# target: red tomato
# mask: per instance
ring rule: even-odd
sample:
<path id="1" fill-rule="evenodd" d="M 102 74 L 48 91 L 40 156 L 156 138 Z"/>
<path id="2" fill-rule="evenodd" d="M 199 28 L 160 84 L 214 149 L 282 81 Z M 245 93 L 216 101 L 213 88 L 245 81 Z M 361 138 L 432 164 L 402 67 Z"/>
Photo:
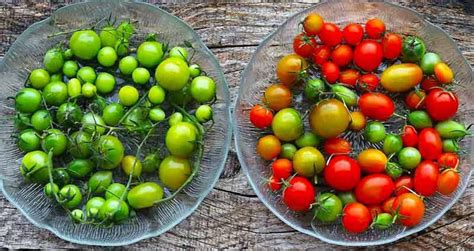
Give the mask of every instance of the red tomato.
<path id="1" fill-rule="evenodd" d="M 358 71 L 354 69 L 348 69 L 340 72 L 339 80 L 338 81 L 347 85 L 353 86 L 355 87 L 359 78 L 360 74 L 359 71 Z"/>
<path id="2" fill-rule="evenodd" d="M 431 196 L 436 192 L 437 188 L 437 182 L 439 174 L 439 167 L 434 161 L 425 160 L 418 165 L 415 170 L 414 179 L 413 177 L 414 183 L 414 190 L 418 193 L 423 196 Z"/>
<path id="3" fill-rule="evenodd" d="M 376 205 L 380 204 L 391 196 L 395 188 L 394 184 L 390 176 L 383 174 L 372 174 L 366 176 L 360 180 L 355 189 L 355 194 L 357 201 L 362 203 L 366 205 Z"/>
<path id="4" fill-rule="evenodd" d="M 433 88 L 428 94 L 426 101 L 426 109 L 431 118 L 435 120 L 440 121 L 446 120 L 454 116 L 458 110 L 459 102 L 457 96 L 453 93 L 449 91 L 446 91 L 440 88 Z"/>
<path id="5" fill-rule="evenodd" d="M 423 90 L 428 91 L 435 87 L 439 86 L 440 84 L 435 78 L 431 77 L 426 77 L 421 83 L 420 85 Z"/>
<path id="6" fill-rule="evenodd" d="M 441 154 L 437 160 L 437 161 L 440 166 L 440 168 L 444 168 L 457 169 L 457 168 L 459 165 L 459 158 L 457 154 L 455 153 L 444 153 L 442 154 Z"/>
<path id="7" fill-rule="evenodd" d="M 329 155 L 336 154 L 348 154 L 352 151 L 351 144 L 350 142 L 342 138 L 331 138 L 326 140 L 325 139 L 323 146 L 324 151 Z"/>
<path id="8" fill-rule="evenodd" d="M 332 61 L 339 66 L 343 67 L 347 65 L 352 61 L 353 57 L 353 52 L 351 47 L 343 44 L 338 46 L 332 51 L 331 56 Z"/>
<path id="9" fill-rule="evenodd" d="M 378 42 L 371 40 L 364 40 L 356 46 L 354 53 L 354 64 L 363 70 L 369 72 L 376 70 L 382 61 L 383 56 L 383 52 L 382 47 Z"/>
<path id="10" fill-rule="evenodd" d="M 272 175 L 268 181 L 268 185 L 271 191 L 275 191 L 273 192 L 280 190 L 282 186 L 282 182 L 278 179 L 273 176 Z"/>
<path id="11" fill-rule="evenodd" d="M 371 215 L 372 220 L 373 219 L 379 214 L 383 212 L 382 207 L 379 205 L 375 205 L 373 206 L 369 206 L 368 208 Z"/>
<path id="12" fill-rule="evenodd" d="M 313 51 L 312 56 L 313 63 L 314 63 L 321 66 L 323 64 L 328 61 L 331 53 L 330 47 L 325 45 L 322 45 L 318 47 Z"/>
<path id="13" fill-rule="evenodd" d="M 377 39 L 380 38 L 385 31 L 385 25 L 383 21 L 377 18 L 375 18 L 367 21 L 365 25 L 365 30 L 369 38 Z"/>
<path id="14" fill-rule="evenodd" d="M 382 211 L 386 213 L 391 213 L 389 214 L 393 213 L 392 208 L 393 203 L 396 197 L 392 197 L 383 202 L 382 207 Z"/>
<path id="15" fill-rule="evenodd" d="M 291 161 L 287 159 L 277 159 L 272 163 L 272 167 L 273 177 L 274 177 L 278 180 L 282 179 L 286 179 L 290 177 L 293 171 L 293 166 L 292 161 Z"/>
<path id="16" fill-rule="evenodd" d="M 404 175 L 395 180 L 394 186 L 395 184 L 395 190 L 394 192 L 397 196 L 404 193 L 410 193 L 413 188 L 413 179 L 409 176 Z"/>
<path id="17" fill-rule="evenodd" d="M 322 65 L 321 70 L 323 77 L 330 83 L 334 83 L 338 80 L 340 73 L 340 71 L 339 66 L 329 60 Z"/>
<path id="18" fill-rule="evenodd" d="M 418 142 L 418 149 L 423 159 L 432 160 L 436 160 L 441 155 L 442 151 L 442 141 L 440 136 L 438 132 L 433 128 L 426 128 L 422 129 L 419 135 Z"/>
<path id="19" fill-rule="evenodd" d="M 311 13 L 307 15 L 303 22 L 303 27 L 305 31 L 308 35 L 314 36 L 318 34 L 322 28 L 324 22 L 323 18 L 319 15 L 315 13 Z"/>
<path id="20" fill-rule="evenodd" d="M 440 174 L 437 181 L 437 191 L 444 195 L 448 195 L 456 191 L 460 181 L 460 176 L 458 172 L 456 170 L 452 169 L 447 169 Z"/>
<path id="21" fill-rule="evenodd" d="M 250 114 L 250 120 L 253 125 L 258 128 L 263 129 L 264 129 L 271 125 L 273 119 L 273 115 L 272 111 L 262 106 L 257 104 L 251 109 Z"/>
<path id="22" fill-rule="evenodd" d="M 366 74 L 365 74 L 360 77 L 357 82 L 357 86 L 362 90 L 369 91 L 374 91 L 379 84 L 380 81 L 377 75 L 370 73 Z"/>
<path id="23" fill-rule="evenodd" d="M 351 202 L 345 206 L 343 210 L 342 223 L 343 227 L 349 232 L 354 233 L 360 233 L 366 231 L 369 227 L 372 220 L 370 213 L 367 207 L 361 203 L 355 202 Z"/>
<path id="24" fill-rule="evenodd" d="M 414 90 L 407 94 L 407 95 L 405 99 L 405 102 L 408 108 L 412 110 L 414 110 L 419 109 L 424 107 L 426 97 L 426 93 L 422 90 Z"/>
<path id="25" fill-rule="evenodd" d="M 335 46 L 341 43 L 343 38 L 343 35 L 340 29 L 335 24 L 331 23 L 324 23 L 322 28 L 319 34 L 318 35 L 323 44 L 327 45 L 331 47 Z"/>
<path id="26" fill-rule="evenodd" d="M 412 193 L 404 193 L 404 194 L 397 196 L 392 206 L 392 210 L 401 216 L 398 218 L 401 224 L 408 227 L 412 227 L 420 223 L 424 215 L 425 208 L 424 203 L 418 196 Z"/>
<path id="27" fill-rule="evenodd" d="M 361 171 L 357 161 L 347 156 L 334 156 L 329 162 L 324 169 L 324 178 L 327 184 L 331 187 L 339 191 L 350 191 L 356 186 L 360 179 Z"/>
<path id="28" fill-rule="evenodd" d="M 366 93 L 360 96 L 358 103 L 362 113 L 366 116 L 372 119 L 384 121 L 391 117 L 395 110 L 395 106 L 391 98 L 386 95 L 381 93 L 377 93 L 373 92 L 374 93 Z"/>
<path id="29" fill-rule="evenodd" d="M 316 40 L 312 37 L 310 37 L 304 33 L 301 33 L 294 38 L 293 45 L 293 49 L 295 53 L 301 56 L 306 58 L 310 57 L 313 51 L 316 47 L 317 45 Z"/>
<path id="30" fill-rule="evenodd" d="M 397 59 L 401 53 L 402 48 L 402 44 L 403 42 L 401 37 L 397 34 L 391 33 L 387 33 L 382 40 L 382 42 L 383 54 L 384 58 L 391 60 Z"/>
<path id="31" fill-rule="evenodd" d="M 413 126 L 409 125 L 405 125 L 403 129 L 403 133 L 401 135 L 402 140 L 404 148 L 405 147 L 416 147 L 418 144 L 418 134 L 416 130 Z"/>
<path id="32" fill-rule="evenodd" d="M 306 177 L 297 176 L 292 178 L 289 182 L 289 186 L 284 189 L 283 194 L 283 201 L 291 210 L 296 211 L 305 211 L 309 210 L 311 205 L 315 200 L 315 190 L 312 184 Z"/>
<path id="33" fill-rule="evenodd" d="M 361 25 L 352 23 L 352 24 L 347 25 L 343 30 L 343 35 L 345 42 L 349 45 L 355 46 L 361 42 L 363 38 L 363 28 Z"/>

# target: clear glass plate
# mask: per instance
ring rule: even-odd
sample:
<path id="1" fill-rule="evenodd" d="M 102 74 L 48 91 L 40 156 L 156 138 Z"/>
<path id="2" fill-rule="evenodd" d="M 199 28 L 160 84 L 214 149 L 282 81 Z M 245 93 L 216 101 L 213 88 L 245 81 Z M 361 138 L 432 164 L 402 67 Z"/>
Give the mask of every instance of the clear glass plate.
<path id="1" fill-rule="evenodd" d="M 293 16 L 265 39 L 256 50 L 242 75 L 238 98 L 235 105 L 234 116 L 234 131 L 237 151 L 240 162 L 255 192 L 265 205 L 279 218 L 290 226 L 299 231 L 330 243 L 347 246 L 363 246 L 389 243 L 424 229 L 440 218 L 459 198 L 468 185 L 472 171 L 471 166 L 473 155 L 473 137 L 468 137 L 463 140 L 461 147 L 467 152 L 461 155 L 461 163 L 460 170 L 462 177 L 461 183 L 456 192 L 448 196 L 437 195 L 426 199 L 426 212 L 423 221 L 414 228 L 405 228 L 398 225 L 387 230 L 381 231 L 370 230 L 362 234 L 355 235 L 346 233 L 339 222 L 325 225 L 317 224 L 311 224 L 311 213 L 298 214 L 291 211 L 282 203 L 280 194 L 271 192 L 262 180 L 270 175 L 270 169 L 267 162 L 258 157 L 255 149 L 257 139 L 266 133 L 253 127 L 249 121 L 249 112 L 252 106 L 261 102 L 262 92 L 272 83 L 277 83 L 275 70 L 277 61 L 284 55 L 292 52 L 292 42 L 294 37 L 298 32 L 297 26 L 309 12 L 317 12 L 327 21 L 335 23 L 341 28 L 351 22 L 364 23 L 368 18 L 378 17 L 385 21 L 388 30 L 405 34 L 414 34 L 421 37 L 427 45 L 428 50 L 438 53 L 453 69 L 459 83 L 454 89 L 460 100 L 461 104 L 457 118 L 468 125 L 474 122 L 474 112 L 473 73 L 469 64 L 461 54 L 453 40 L 439 28 L 426 21 L 417 13 L 409 9 L 392 4 L 380 2 L 354 1 L 333 1 L 318 4 Z M 394 129 L 393 122 L 390 127 Z M 361 147 L 360 141 L 357 148 Z"/>
<path id="2" fill-rule="evenodd" d="M 215 57 L 190 27 L 178 18 L 149 4 L 118 1 L 95 1 L 75 4 L 57 10 L 50 18 L 34 24 L 21 34 L 9 50 L 0 64 L 0 78 L 3 82 L 0 98 L 0 186 L 4 195 L 13 204 L 33 223 L 39 227 L 48 229 L 61 238 L 76 243 L 94 245 L 121 246 L 161 234 L 176 225 L 192 213 L 216 183 L 224 166 L 231 140 L 230 101 L 229 91 L 221 68 Z M 23 154 L 18 150 L 15 140 L 11 136 L 15 130 L 13 123 L 13 101 L 8 99 L 22 88 L 31 70 L 42 66 L 42 59 L 45 51 L 66 38 L 66 35 L 48 39 L 48 35 L 61 31 L 73 30 L 108 16 L 112 13 L 119 20 L 130 19 L 137 22 L 137 34 L 156 33 L 159 40 L 168 42 L 172 45 L 182 44 L 184 40 L 189 41 L 195 49 L 194 62 L 199 64 L 217 83 L 217 101 L 213 106 L 215 124 L 205 138 L 204 156 L 199 173 L 189 185 L 173 200 L 157 205 L 150 209 L 142 211 L 128 223 L 107 228 L 100 228 L 89 225 L 77 225 L 72 223 L 63 210 L 55 206 L 43 195 L 41 186 L 25 183 L 19 171 L 19 164 Z"/>

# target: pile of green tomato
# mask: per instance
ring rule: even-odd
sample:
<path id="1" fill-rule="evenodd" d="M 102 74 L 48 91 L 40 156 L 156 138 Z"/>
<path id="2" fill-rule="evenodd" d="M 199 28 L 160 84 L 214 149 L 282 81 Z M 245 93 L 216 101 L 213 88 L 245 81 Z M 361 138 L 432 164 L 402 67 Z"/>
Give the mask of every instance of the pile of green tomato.
<path id="1" fill-rule="evenodd" d="M 183 47 L 174 47 L 168 50 L 168 45 L 157 41 L 156 36 L 151 34 L 135 48 L 130 45 L 136 26 L 131 21 L 123 21 L 117 25 L 108 22 L 102 28 L 77 30 L 72 32 L 68 42 L 52 48 L 45 53 L 42 68 L 34 69 L 30 74 L 24 88 L 20 89 L 15 96 L 15 122 L 18 147 L 25 154 L 21 162 L 20 171 L 26 181 L 44 185 L 44 193 L 64 209 L 74 222 L 87 224 L 108 225 L 124 222 L 136 214 L 135 210 L 151 207 L 160 202 L 171 199 L 185 187 L 197 173 L 203 152 L 202 145 L 206 122 L 212 122 L 213 111 L 211 106 L 216 99 L 216 85 L 214 80 L 206 75 L 197 64 L 191 64 L 193 49 L 189 42 L 184 41 Z"/>

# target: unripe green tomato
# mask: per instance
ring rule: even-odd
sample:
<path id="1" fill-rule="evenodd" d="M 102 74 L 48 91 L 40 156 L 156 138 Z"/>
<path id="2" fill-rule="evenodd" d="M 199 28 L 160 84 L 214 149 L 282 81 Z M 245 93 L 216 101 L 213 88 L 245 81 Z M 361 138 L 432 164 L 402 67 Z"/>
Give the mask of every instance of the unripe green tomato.
<path id="1" fill-rule="evenodd" d="M 117 53 L 117 55 L 121 57 L 127 55 L 129 51 L 129 43 L 128 39 L 122 38 L 116 41 L 115 47 L 114 47 Z"/>
<path id="2" fill-rule="evenodd" d="M 81 83 L 86 83 L 88 82 L 94 84 L 97 76 L 97 75 L 95 71 L 92 67 L 88 66 L 84 66 L 79 69 L 77 73 L 77 78 L 83 82 Z"/>
<path id="3" fill-rule="evenodd" d="M 208 105 L 200 105 L 196 110 L 195 115 L 197 119 L 200 123 L 204 123 L 212 119 L 213 117 L 213 112 L 212 108 Z"/>
<path id="4" fill-rule="evenodd" d="M 98 51 L 97 59 L 99 63 L 100 64 L 105 67 L 110 67 L 114 65 L 118 57 L 116 52 L 114 48 L 110 47 L 104 47 Z"/>
<path id="5" fill-rule="evenodd" d="M 455 153 L 459 151 L 460 149 L 457 141 L 453 139 L 446 139 L 444 140 L 443 141 L 443 152 L 450 152 Z"/>
<path id="6" fill-rule="evenodd" d="M 91 176 L 88 181 L 88 185 L 87 186 L 89 191 L 93 194 L 100 194 L 104 192 L 105 192 L 106 188 L 112 184 L 112 172 L 110 171 L 98 171 Z"/>
<path id="7" fill-rule="evenodd" d="M 164 120 L 166 116 L 165 112 L 160 108 L 159 107 L 155 107 L 155 108 L 150 109 L 149 114 L 149 118 L 154 122 L 159 122 Z"/>
<path id="8" fill-rule="evenodd" d="M 200 75 L 201 74 L 201 70 L 200 66 L 196 64 L 193 64 L 189 66 L 190 75 L 193 79 L 194 78 Z"/>
<path id="9" fill-rule="evenodd" d="M 64 133 L 61 131 L 57 129 L 49 129 L 47 132 L 47 136 L 43 139 L 42 143 L 42 147 L 45 152 L 47 152 L 52 151 L 54 156 L 58 156 L 64 153 L 66 149 L 67 145 L 67 139 Z"/>
<path id="10" fill-rule="evenodd" d="M 95 96 L 97 92 L 97 87 L 91 83 L 88 82 L 83 85 L 82 84 L 82 89 L 81 91 L 84 97 L 89 98 L 91 98 Z"/>
<path id="11" fill-rule="evenodd" d="M 183 116 L 180 112 L 176 112 L 172 114 L 169 118 L 169 126 L 172 126 L 178 123 L 183 121 Z"/>
<path id="12" fill-rule="evenodd" d="M 18 140 L 18 145 L 19 149 L 25 152 L 30 152 L 39 149 L 41 140 L 39 136 L 34 130 L 30 129 L 27 129 L 19 133 Z"/>
<path id="13" fill-rule="evenodd" d="M 150 88 L 148 95 L 148 100 L 153 104 L 158 105 L 162 103 L 165 99 L 166 95 L 165 91 L 161 86 L 155 85 L 154 86 Z"/>
<path id="14" fill-rule="evenodd" d="M 67 171 L 70 175 L 71 176 L 75 178 L 82 178 L 87 176 L 92 171 L 95 166 L 95 165 L 91 160 L 87 159 L 73 159 L 67 166 Z"/>
<path id="15" fill-rule="evenodd" d="M 82 88 L 80 80 L 77 79 L 77 78 L 73 78 L 69 80 L 67 86 L 68 91 L 68 95 L 72 98 L 74 98 L 80 96 L 82 93 Z"/>
<path id="16" fill-rule="evenodd" d="M 125 114 L 125 112 L 124 108 L 121 104 L 117 103 L 111 103 L 106 106 L 103 110 L 102 115 L 103 113 L 103 118 L 105 123 L 110 126 L 116 126 Z"/>
<path id="17" fill-rule="evenodd" d="M 58 82 L 52 82 L 45 86 L 43 90 L 43 95 L 45 102 L 49 105 L 58 106 L 66 102 L 68 95 L 67 85 L 65 83 L 57 81 Z"/>
<path id="18" fill-rule="evenodd" d="M 127 196 L 127 192 L 126 187 L 124 184 L 118 183 L 113 183 L 107 187 L 105 194 L 105 198 L 107 199 L 114 198 L 121 199 L 123 195 L 124 200 L 126 200 Z"/>
<path id="19" fill-rule="evenodd" d="M 318 147 L 321 141 L 319 137 L 313 133 L 311 132 L 305 132 L 305 133 L 301 135 L 298 139 L 295 140 L 296 145 L 300 148 L 308 146 L 311 146 Z"/>
<path id="20" fill-rule="evenodd" d="M 71 213 L 71 215 L 73 219 L 74 223 L 78 223 L 84 220 L 84 214 L 82 210 L 78 209 L 74 209 Z"/>
<path id="21" fill-rule="evenodd" d="M 356 202 L 357 201 L 355 196 L 353 192 L 342 192 L 338 194 L 338 196 L 343 204 L 343 206 L 345 206 L 350 203 L 352 202 Z"/>
<path id="22" fill-rule="evenodd" d="M 36 69 L 31 72 L 29 77 L 29 81 L 32 87 L 36 89 L 43 89 L 50 81 L 50 74 L 44 69 Z"/>
<path id="23" fill-rule="evenodd" d="M 138 90 L 134 87 L 129 85 L 125 86 L 123 86 L 119 91 L 118 95 L 119 101 L 122 105 L 127 106 L 132 106 L 138 102 L 139 98 L 139 94 Z"/>
<path id="24" fill-rule="evenodd" d="M 191 165 L 187 159 L 174 156 L 169 156 L 164 158 L 159 167 L 159 177 L 161 181 L 168 189 L 172 190 L 176 190 L 180 188 L 184 184 L 191 174 Z"/>
<path id="25" fill-rule="evenodd" d="M 435 65 L 442 62 L 442 61 L 438 54 L 430 52 L 429 52 L 425 54 L 422 59 L 420 65 L 422 69 L 424 74 L 429 75 L 433 74 Z"/>
<path id="26" fill-rule="evenodd" d="M 69 60 L 70 61 L 66 61 L 63 66 L 62 69 L 63 74 L 69 78 L 75 77 L 79 68 L 78 64 L 75 61 Z"/>
<path id="27" fill-rule="evenodd" d="M 379 213 L 375 218 L 372 224 L 373 227 L 377 229 L 383 230 L 388 228 L 392 226 L 393 222 L 393 218 L 391 214 L 387 213 Z"/>
<path id="28" fill-rule="evenodd" d="M 216 93 L 216 85 L 213 79 L 210 78 L 206 76 L 198 76 L 192 80 L 190 89 L 191 95 L 197 102 L 202 103 L 211 101 L 215 97 Z"/>
<path id="29" fill-rule="evenodd" d="M 291 160 L 293 159 L 293 157 L 297 150 L 296 146 L 290 143 L 286 143 L 281 146 L 282 148 L 282 152 L 281 150 L 280 156 L 281 158 L 285 158 Z"/>
<path id="30" fill-rule="evenodd" d="M 364 133 L 364 138 L 368 141 L 372 143 L 376 143 L 381 141 L 384 140 L 385 136 L 386 136 L 386 132 L 385 128 L 383 124 L 377 121 L 371 121 L 367 123 Z"/>
<path id="31" fill-rule="evenodd" d="M 64 62 L 63 54 L 62 53 L 59 49 L 55 48 L 48 50 L 45 55 L 43 61 L 43 66 L 44 64 L 46 70 L 50 73 L 54 73 L 58 72 L 62 69 Z"/>
<path id="32" fill-rule="evenodd" d="M 169 55 L 171 57 L 176 57 L 180 58 L 184 60 L 186 60 L 188 56 L 188 52 L 185 48 L 177 46 L 178 47 L 174 47 L 170 50 Z"/>
<path id="33" fill-rule="evenodd" d="M 76 207 L 79 206 L 82 200 L 82 195 L 80 190 L 77 186 L 72 184 L 68 184 L 61 188 L 59 192 L 59 198 L 64 201 L 63 205 L 68 208 L 71 209 Z"/>
<path id="34" fill-rule="evenodd" d="M 394 153 L 398 153 L 403 147 L 403 143 L 401 138 L 399 135 L 389 134 L 385 137 L 383 145 L 383 150 L 384 152 L 387 156 Z"/>
<path id="35" fill-rule="evenodd" d="M 116 31 L 114 27 L 110 25 L 111 26 L 107 26 L 103 27 L 99 35 L 101 42 L 101 46 L 104 47 L 114 47 L 117 41 L 117 37 L 119 36 Z"/>
<path id="36" fill-rule="evenodd" d="M 42 131 L 47 129 L 50 128 L 52 119 L 50 113 L 46 110 L 38 110 L 32 115 L 31 119 L 31 123 L 33 127 L 36 131 Z"/>
<path id="37" fill-rule="evenodd" d="M 127 56 L 123 58 L 122 58 L 119 63 L 119 69 L 122 74 L 126 75 L 130 75 L 138 66 L 138 62 L 136 58 L 132 56 Z"/>
<path id="38" fill-rule="evenodd" d="M 162 199 L 164 194 L 163 190 L 160 185 L 153 182 L 146 182 L 138 185 L 133 188 L 129 191 L 127 196 L 127 200 L 129 204 L 132 208 L 137 209 L 147 208 L 153 206 L 157 202 Z"/>
<path id="39" fill-rule="evenodd" d="M 113 91 L 116 83 L 116 79 L 115 78 L 112 74 L 106 72 L 102 72 L 98 74 L 95 84 L 96 87 L 98 92 L 103 94 L 107 94 Z"/>
<path id="40" fill-rule="evenodd" d="M 402 168 L 410 170 L 416 168 L 421 161 L 421 155 L 417 148 L 411 147 L 404 147 L 398 154 L 398 161 Z"/>
<path id="41" fill-rule="evenodd" d="M 50 198 L 54 198 L 54 194 L 57 194 L 59 191 L 59 186 L 57 184 L 53 183 L 47 183 L 44 187 L 44 189 L 43 190 L 45 195 Z"/>
<path id="42" fill-rule="evenodd" d="M 137 49 L 137 58 L 139 63 L 145 67 L 150 68 L 156 67 L 160 62 L 163 56 L 163 51 L 162 44 L 158 42 L 154 41 L 146 41 L 139 45 Z"/>
<path id="43" fill-rule="evenodd" d="M 40 107 L 42 103 L 42 97 L 41 93 L 37 90 L 32 88 L 24 88 L 17 92 L 17 93 L 15 97 L 15 109 L 18 111 L 22 113 L 31 113 L 37 111 Z"/>
<path id="44" fill-rule="evenodd" d="M 420 129 L 433 127 L 433 124 L 431 119 L 427 112 L 422 110 L 418 110 L 416 111 L 410 112 L 408 116 L 408 122 L 412 125 L 417 129 L 420 130 Z"/>
<path id="45" fill-rule="evenodd" d="M 145 68 L 139 67 L 135 69 L 132 74 L 132 78 L 134 83 L 143 85 L 148 83 L 150 79 L 150 74 L 148 70 Z"/>
<path id="46" fill-rule="evenodd" d="M 147 173 L 151 173 L 157 170 L 158 169 L 161 162 L 161 160 L 157 154 L 153 153 L 151 153 L 146 156 L 142 164 L 143 168 L 143 171 Z"/>
<path id="47" fill-rule="evenodd" d="M 385 172 L 394 180 L 400 177 L 403 173 L 403 169 L 396 163 L 392 162 L 388 162 L 385 168 Z"/>

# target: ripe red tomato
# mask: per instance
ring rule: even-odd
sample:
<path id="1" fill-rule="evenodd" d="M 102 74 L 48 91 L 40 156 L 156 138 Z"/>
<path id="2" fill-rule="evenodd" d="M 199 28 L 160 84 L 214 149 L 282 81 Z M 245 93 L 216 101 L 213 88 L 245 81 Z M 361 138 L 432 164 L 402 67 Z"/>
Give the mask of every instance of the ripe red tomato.
<path id="1" fill-rule="evenodd" d="M 335 46 L 341 43 L 343 38 L 343 35 L 341 31 L 338 27 L 338 26 L 332 23 L 324 23 L 323 26 L 318 35 L 323 44 L 324 44 L 331 47 Z"/>
<path id="2" fill-rule="evenodd" d="M 379 214 L 383 212 L 382 207 L 379 205 L 372 205 L 374 206 L 369 206 L 368 208 L 372 219 L 373 219 Z"/>
<path id="3" fill-rule="evenodd" d="M 355 189 L 355 194 L 357 201 L 362 203 L 366 205 L 376 205 L 380 204 L 391 196 L 395 188 L 395 186 L 390 176 L 383 174 L 372 174 L 366 176 L 360 180 Z"/>
<path id="4" fill-rule="evenodd" d="M 382 206 L 382 210 L 383 212 L 392 214 L 393 213 L 392 208 L 393 203 L 396 197 L 392 197 L 383 202 Z"/>
<path id="5" fill-rule="evenodd" d="M 343 44 L 338 46 L 332 51 L 331 56 L 332 61 L 337 65 L 342 67 L 347 65 L 352 61 L 353 57 L 353 52 L 351 47 Z"/>
<path id="6" fill-rule="evenodd" d="M 307 15 L 303 22 L 303 27 L 306 33 L 311 36 L 314 36 L 318 34 L 322 28 L 324 22 L 323 18 L 319 15 L 315 13 L 311 13 Z"/>
<path id="7" fill-rule="evenodd" d="M 363 28 L 361 25 L 353 23 L 349 24 L 343 29 L 343 35 L 345 42 L 349 45 L 355 46 L 361 42 L 363 38 Z"/>
<path id="8" fill-rule="evenodd" d="M 313 51 L 317 46 L 316 40 L 312 37 L 310 37 L 304 33 L 301 33 L 294 38 L 293 43 L 293 49 L 295 53 L 301 56 L 306 58 L 310 57 Z"/>
<path id="9" fill-rule="evenodd" d="M 440 121 L 446 120 L 453 117 L 456 113 L 458 109 L 459 103 L 457 96 L 453 93 L 449 91 L 446 91 L 440 88 L 433 88 L 428 94 L 426 101 L 426 109 L 431 118 L 435 120 Z"/>
<path id="10" fill-rule="evenodd" d="M 372 220 L 370 213 L 367 207 L 361 203 L 355 202 L 351 202 L 344 207 L 343 212 L 342 222 L 343 226 L 348 232 L 355 233 L 360 233 L 366 231 L 369 227 Z"/>
<path id="11" fill-rule="evenodd" d="M 397 34 L 392 33 L 388 33 L 383 37 L 382 42 L 383 54 L 384 58 L 391 60 L 397 59 L 400 56 L 402 48 L 402 42 L 403 44 L 402 37 Z"/>
<path id="12" fill-rule="evenodd" d="M 378 67 L 382 61 L 383 56 L 383 52 L 382 47 L 378 42 L 371 40 L 364 40 L 356 46 L 354 53 L 354 64 L 360 68 L 365 71 L 370 72 L 378 68 Z"/>
<path id="13" fill-rule="evenodd" d="M 437 191 L 444 195 L 448 195 L 456 191 L 460 181 L 460 176 L 458 172 L 454 169 L 447 169 L 441 173 L 440 174 L 437 181 Z"/>
<path id="14" fill-rule="evenodd" d="M 292 161 L 291 161 L 287 159 L 277 159 L 272 163 L 272 167 L 273 177 L 274 177 L 278 180 L 282 179 L 286 179 L 290 177 L 293 171 L 293 166 Z"/>
<path id="15" fill-rule="evenodd" d="M 339 66 L 329 60 L 322 65 L 321 70 L 323 77 L 330 83 L 334 83 L 338 80 L 340 73 L 340 71 Z"/>
<path id="16" fill-rule="evenodd" d="M 357 84 L 357 85 L 361 90 L 368 91 L 374 91 L 379 84 L 380 81 L 377 75 L 370 73 L 368 73 L 363 75 L 358 79 Z"/>
<path id="17" fill-rule="evenodd" d="M 296 211 L 305 211 L 309 210 L 311 205 L 315 200 L 315 190 L 312 184 L 306 177 L 297 176 L 292 178 L 289 182 L 289 186 L 284 189 L 283 194 L 283 201 L 291 210 Z"/>
<path id="18" fill-rule="evenodd" d="M 282 182 L 280 180 L 273 176 L 271 176 L 268 181 L 268 185 L 271 191 L 275 192 L 276 191 L 280 190 L 282 186 Z"/>
<path id="19" fill-rule="evenodd" d="M 313 51 L 312 56 L 313 63 L 314 63 L 321 66 L 323 64 L 328 61 L 331 53 L 331 50 L 329 46 L 325 45 L 322 45 L 318 47 Z"/>
<path id="20" fill-rule="evenodd" d="M 373 93 L 366 93 L 360 96 L 358 103 L 362 113 L 369 118 L 377 120 L 384 121 L 391 117 L 395 110 L 395 106 L 391 98 L 384 94 L 372 92 Z"/>
<path id="21" fill-rule="evenodd" d="M 377 39 L 380 38 L 385 31 L 385 25 L 383 21 L 377 18 L 375 18 L 367 21 L 365 25 L 365 30 L 369 38 Z"/>
<path id="22" fill-rule="evenodd" d="M 440 166 L 440 168 L 444 168 L 457 169 L 457 168 L 459 165 L 459 158 L 457 154 L 455 153 L 444 153 L 442 154 L 441 154 L 437 160 L 437 161 Z"/>
<path id="23" fill-rule="evenodd" d="M 358 71 L 354 69 L 348 69 L 340 72 L 339 80 L 337 80 L 341 83 L 355 87 L 359 78 L 360 74 L 359 71 Z"/>
<path id="24" fill-rule="evenodd" d="M 396 211 L 400 217 L 398 218 L 401 224 L 408 227 L 412 227 L 420 223 L 424 215 L 425 208 L 424 203 L 421 198 L 416 195 L 412 193 L 405 193 L 396 197 L 395 201 L 393 202 L 392 209 L 395 213 Z"/>
<path id="25" fill-rule="evenodd" d="M 399 195 L 405 193 L 410 193 L 413 188 L 413 179 L 409 176 L 403 175 L 405 176 L 401 176 L 397 179 L 396 179 L 394 183 L 395 187 L 395 192 L 394 190 L 395 195 Z"/>
<path id="26" fill-rule="evenodd" d="M 272 111 L 262 106 L 257 104 L 251 109 L 250 114 L 250 120 L 253 125 L 258 128 L 263 129 L 268 128 L 271 124 L 273 119 L 273 115 Z"/>
<path id="27" fill-rule="evenodd" d="M 403 133 L 401 135 L 402 140 L 404 148 L 405 147 L 416 147 L 418 144 L 418 134 L 416 130 L 413 126 L 409 125 L 405 125 L 403 129 Z"/>
<path id="28" fill-rule="evenodd" d="M 425 103 L 426 95 L 425 91 L 421 90 L 414 90 L 407 94 L 407 95 L 405 99 L 405 102 L 408 108 L 412 110 L 420 109 L 424 107 Z"/>
<path id="29" fill-rule="evenodd" d="M 442 141 L 440 136 L 438 132 L 433 128 L 425 128 L 423 129 L 422 129 L 419 135 L 418 142 L 418 149 L 423 159 L 430 160 L 437 160 L 440 155 L 441 155 L 442 151 Z"/>
<path id="30" fill-rule="evenodd" d="M 329 162 L 327 166 L 324 169 L 324 178 L 327 184 L 331 187 L 339 191 L 350 191 L 356 186 L 360 179 L 361 171 L 357 161 L 347 156 L 334 156 Z"/>
<path id="31" fill-rule="evenodd" d="M 439 166 L 434 162 L 429 160 L 425 160 L 416 167 L 414 176 L 413 180 L 414 186 L 414 190 L 418 193 L 423 196 L 431 196 L 436 192 L 437 188 L 437 182 L 439 174 Z"/>
<path id="32" fill-rule="evenodd" d="M 335 154 L 348 154 L 352 151 L 351 144 L 350 142 L 342 138 L 331 138 L 324 141 L 323 148 L 326 154 L 330 155 Z"/>
<path id="33" fill-rule="evenodd" d="M 435 78 L 431 77 L 428 77 L 424 78 L 420 85 L 423 90 L 428 91 L 435 87 L 439 86 L 441 84 Z"/>

